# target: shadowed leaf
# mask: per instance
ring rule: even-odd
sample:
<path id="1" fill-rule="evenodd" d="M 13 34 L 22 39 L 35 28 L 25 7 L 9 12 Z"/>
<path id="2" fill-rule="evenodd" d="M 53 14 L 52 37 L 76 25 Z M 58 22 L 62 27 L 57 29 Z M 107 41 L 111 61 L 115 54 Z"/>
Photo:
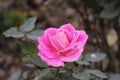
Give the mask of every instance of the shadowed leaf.
<path id="1" fill-rule="evenodd" d="M 21 73 L 21 71 L 16 71 L 14 72 L 13 72 L 10 78 L 10 80 L 19 80 Z"/>
<path id="2" fill-rule="evenodd" d="M 43 67 L 47 67 L 47 66 L 39 57 L 35 57 L 30 55 L 27 56 L 28 61 L 29 61 L 36 65 L 36 66 Z"/>
<path id="3" fill-rule="evenodd" d="M 112 19 L 116 17 L 120 14 L 120 9 L 119 8 L 115 8 L 112 6 L 110 7 L 108 7 L 103 10 L 100 15 L 100 17 L 108 19 Z"/>

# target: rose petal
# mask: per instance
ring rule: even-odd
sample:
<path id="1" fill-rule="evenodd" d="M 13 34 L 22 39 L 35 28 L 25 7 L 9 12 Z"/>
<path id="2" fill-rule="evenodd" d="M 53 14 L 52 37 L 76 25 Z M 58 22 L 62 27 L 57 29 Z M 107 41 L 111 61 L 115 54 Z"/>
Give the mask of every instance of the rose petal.
<path id="1" fill-rule="evenodd" d="M 60 50 L 60 47 L 58 47 L 51 36 L 49 34 L 48 39 L 49 37 L 48 41 L 49 40 L 51 45 L 54 49 L 56 51 Z"/>
<path id="2" fill-rule="evenodd" d="M 57 53 L 56 53 L 53 51 L 48 50 L 44 49 L 40 44 L 38 47 L 38 48 L 41 54 L 44 54 L 46 57 L 51 58 L 56 58 L 58 56 Z"/>
<path id="3" fill-rule="evenodd" d="M 73 50 L 71 55 L 67 56 L 61 56 L 60 59 L 64 62 L 70 62 L 77 61 L 81 55 L 83 50 L 84 49 L 77 49 Z"/>
<path id="4" fill-rule="evenodd" d="M 51 49 L 55 51 L 58 51 L 59 49 L 57 46 L 57 44 L 56 46 L 52 39 L 52 35 L 51 37 L 50 34 L 46 34 L 45 36 L 44 34 L 44 42 L 46 43 L 46 47 L 47 46 Z"/>
<path id="5" fill-rule="evenodd" d="M 57 57 L 57 55 L 51 47 L 46 45 L 45 42 L 44 38 L 42 37 L 40 37 L 38 38 L 39 42 L 38 48 L 42 55 L 43 54 L 45 55 L 49 58 L 53 58 Z"/>
<path id="6" fill-rule="evenodd" d="M 70 32 L 66 30 L 63 30 L 63 31 L 67 38 L 69 42 L 70 44 L 73 38 Z"/>
<path id="7" fill-rule="evenodd" d="M 76 31 L 80 34 L 79 35 L 78 41 L 81 41 L 82 45 L 84 46 L 88 38 L 88 36 L 84 30 L 79 30 L 81 31 Z"/>
<path id="8" fill-rule="evenodd" d="M 49 65 L 56 67 L 58 67 L 63 66 L 64 68 L 64 62 L 63 62 L 58 58 L 50 58 L 46 57 L 43 55 L 39 53 L 38 55 L 42 58 L 41 59 Z"/>
<path id="9" fill-rule="evenodd" d="M 68 24 L 63 25 L 59 28 L 62 30 L 62 29 L 65 30 L 63 29 L 70 31 L 68 32 L 72 32 L 75 31 L 74 26 L 73 28 L 72 24 L 68 23 Z"/>
<path id="10" fill-rule="evenodd" d="M 69 43 L 69 42 L 65 34 L 63 33 L 65 32 L 57 32 L 57 34 L 53 36 L 52 35 L 52 40 L 55 44 L 56 45 L 61 48 L 62 48 L 62 49 L 67 47 Z"/>
<path id="11" fill-rule="evenodd" d="M 46 50 L 54 50 L 47 39 L 47 42 L 43 36 L 40 37 L 38 37 L 38 41 L 41 47 L 45 49 Z"/>
<path id="12" fill-rule="evenodd" d="M 80 44 L 82 43 L 80 41 L 76 43 L 72 45 L 71 45 L 64 49 L 58 52 L 61 53 L 62 53 L 63 57 L 65 55 L 66 56 L 70 56 L 68 55 L 74 54 L 75 50 L 78 49 L 76 50 L 81 49 L 84 47 Z"/>
<path id="13" fill-rule="evenodd" d="M 71 45 L 75 44 L 77 41 L 79 37 L 79 35 L 75 30 L 73 33 L 72 31 L 72 36 L 73 38 L 70 44 Z"/>
<path id="14" fill-rule="evenodd" d="M 44 35 L 50 34 L 48 35 L 52 36 L 55 35 L 57 30 L 56 28 L 49 28 L 45 30 Z"/>

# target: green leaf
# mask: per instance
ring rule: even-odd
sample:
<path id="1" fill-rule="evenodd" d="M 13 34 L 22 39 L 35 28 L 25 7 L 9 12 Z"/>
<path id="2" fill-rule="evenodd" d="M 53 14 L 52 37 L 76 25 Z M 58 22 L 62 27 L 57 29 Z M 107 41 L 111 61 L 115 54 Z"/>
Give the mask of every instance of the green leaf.
<path id="1" fill-rule="evenodd" d="M 35 50 L 33 45 L 30 43 L 23 41 L 25 42 L 21 42 L 22 53 L 27 55 L 28 54 L 35 54 Z"/>
<path id="2" fill-rule="evenodd" d="M 47 67 L 47 65 L 39 58 L 41 57 L 36 57 L 29 55 L 27 57 L 28 61 L 29 61 L 36 65 L 36 66 L 43 67 Z"/>
<path id="3" fill-rule="evenodd" d="M 43 3 L 45 6 L 48 6 L 51 2 L 53 0 L 48 0 Z"/>
<path id="4" fill-rule="evenodd" d="M 27 38 L 33 40 L 37 40 L 38 36 L 42 36 L 44 31 L 42 30 L 35 30 L 27 34 Z"/>
<path id="5" fill-rule="evenodd" d="M 79 80 L 81 79 L 77 79 L 70 75 L 64 75 L 65 80 Z"/>
<path id="6" fill-rule="evenodd" d="M 60 69 L 59 67 L 59 73 L 66 73 L 66 70 L 65 69 L 61 67 Z"/>
<path id="7" fill-rule="evenodd" d="M 104 0 L 100 0 L 100 2 L 98 2 L 99 4 L 105 8 L 109 7 L 110 6 L 115 6 L 117 2 L 116 1 Z"/>
<path id="8" fill-rule="evenodd" d="M 69 68 L 67 69 L 75 70 L 76 68 L 74 64 L 75 63 L 66 63 L 65 67 Z"/>
<path id="9" fill-rule="evenodd" d="M 24 24 L 19 27 L 19 30 L 22 32 L 28 32 L 32 30 L 33 28 L 34 30 L 36 19 L 37 21 L 37 17 L 32 17 L 28 19 Z"/>
<path id="10" fill-rule="evenodd" d="M 89 62 L 81 60 L 83 59 L 83 56 L 80 56 L 79 60 L 75 62 L 81 65 L 89 65 Z"/>
<path id="11" fill-rule="evenodd" d="M 111 6 L 106 8 L 101 12 L 100 17 L 108 19 L 112 19 L 116 17 L 120 14 L 120 9 L 118 8 L 113 7 L 115 6 Z"/>
<path id="12" fill-rule="evenodd" d="M 21 75 L 21 71 L 17 71 L 13 72 L 10 78 L 10 80 L 19 80 L 19 79 Z"/>
<path id="13" fill-rule="evenodd" d="M 90 74 L 88 72 L 87 73 L 85 69 L 83 72 L 79 73 L 73 73 L 72 76 L 77 79 L 84 80 L 90 80 Z"/>
<path id="14" fill-rule="evenodd" d="M 120 80 L 120 74 L 112 74 L 111 76 L 110 74 L 110 79 L 108 80 Z"/>
<path id="15" fill-rule="evenodd" d="M 85 61 L 77 61 L 78 64 L 83 65 L 89 65 L 89 62 Z"/>
<path id="16" fill-rule="evenodd" d="M 80 56 L 78 61 L 81 61 L 83 59 L 83 55 Z"/>
<path id="17" fill-rule="evenodd" d="M 49 69 L 45 69 L 41 71 L 40 72 L 39 78 L 41 78 L 47 75 L 50 71 Z"/>
<path id="18" fill-rule="evenodd" d="M 51 75 L 50 70 L 48 69 L 42 69 L 44 70 L 40 71 L 40 74 L 33 79 L 36 80 L 47 80 L 45 78 L 49 76 L 50 75 Z M 49 72 L 49 75 L 48 74 Z"/>
<path id="19" fill-rule="evenodd" d="M 84 61 L 96 62 L 101 60 L 105 58 L 106 56 L 106 54 L 102 53 L 89 53 L 85 55 Z"/>
<path id="20" fill-rule="evenodd" d="M 23 33 L 19 31 L 14 27 L 11 28 L 4 32 L 2 33 L 7 37 L 20 38 L 24 36 L 24 33 Z"/>
<path id="21" fill-rule="evenodd" d="M 104 73 L 99 70 L 88 70 L 89 72 L 90 73 L 98 77 L 103 78 L 108 78 Z"/>
<path id="22" fill-rule="evenodd" d="M 36 66 L 34 64 L 28 63 L 24 65 L 31 68 L 33 68 Z"/>
<path id="23" fill-rule="evenodd" d="M 84 80 L 90 80 L 91 76 L 90 78 L 90 74 L 97 76 L 95 77 L 104 78 L 108 78 L 104 73 L 99 70 L 93 70 L 85 69 L 83 72 L 79 73 L 73 73 L 72 76 L 77 79 Z"/>

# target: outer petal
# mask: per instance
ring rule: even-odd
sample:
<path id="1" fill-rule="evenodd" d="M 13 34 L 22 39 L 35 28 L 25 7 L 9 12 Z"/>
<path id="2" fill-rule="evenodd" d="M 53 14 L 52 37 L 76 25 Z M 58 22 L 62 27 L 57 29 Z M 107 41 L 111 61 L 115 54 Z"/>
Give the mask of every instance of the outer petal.
<path id="1" fill-rule="evenodd" d="M 81 31 L 76 31 L 80 34 L 79 35 L 78 41 L 81 41 L 82 45 L 84 46 L 88 38 L 88 36 L 84 30 L 79 30 Z"/>
<path id="2" fill-rule="evenodd" d="M 56 67 L 58 67 L 63 66 L 64 68 L 64 62 L 63 62 L 58 58 L 48 58 L 45 56 L 39 53 L 38 55 L 40 56 L 43 61 L 49 65 Z"/>
<path id="3" fill-rule="evenodd" d="M 62 44 L 61 45 L 59 41 L 56 41 L 59 40 L 59 39 L 56 40 L 56 38 L 54 36 L 56 36 L 59 32 L 58 32 L 59 30 L 57 30 L 56 28 L 48 28 L 45 32 L 44 34 L 44 38 L 45 38 L 47 44 L 48 43 L 50 47 L 51 46 L 51 48 L 53 48 L 55 51 L 58 51 L 61 50 L 62 48 L 61 46 Z M 59 45 L 58 42 L 59 42 Z M 65 36 L 65 35 L 64 35 Z M 60 39 L 61 39 L 61 38 Z M 62 41 L 62 40 L 61 41 Z"/>
<path id="4" fill-rule="evenodd" d="M 49 28 L 45 30 L 44 35 L 48 34 L 52 36 L 56 34 L 57 30 L 56 28 Z"/>
<path id="5" fill-rule="evenodd" d="M 61 29 L 65 30 L 63 29 L 70 31 L 68 32 L 73 32 L 75 30 L 73 26 L 71 26 L 73 25 L 69 23 L 64 25 L 63 25 L 59 28 Z"/>
<path id="6" fill-rule="evenodd" d="M 43 37 L 39 37 L 38 39 L 39 43 L 38 48 L 41 54 L 43 54 L 47 57 L 49 58 L 53 58 L 57 57 L 57 55 L 54 51 L 54 49 L 47 45 L 46 45 L 45 41 Z"/>
<path id="7" fill-rule="evenodd" d="M 59 50 L 58 47 L 54 44 L 54 42 L 52 41 L 52 36 L 51 35 L 53 35 L 53 33 L 55 33 L 55 32 L 51 33 L 51 35 L 49 33 L 46 32 L 49 32 L 50 29 L 48 29 L 49 30 L 44 33 L 44 36 L 41 37 L 38 37 L 38 42 L 39 42 L 39 44 L 41 44 L 43 48 L 44 47 L 45 48 L 47 47 L 48 49 L 56 51 Z M 51 28 L 52 30 L 54 29 Z M 45 45 L 46 47 L 44 47 Z M 55 34 L 54 34 L 55 35 Z"/>
<path id="8" fill-rule="evenodd" d="M 48 42 L 48 45 L 43 36 L 39 37 L 38 38 L 39 46 L 43 46 L 42 47 L 47 50 L 52 50 L 52 49 L 49 44 Z M 40 47 L 37 48 L 40 49 Z"/>
<path id="9" fill-rule="evenodd" d="M 45 54 L 43 55 L 49 58 L 54 58 L 58 57 L 57 53 L 53 52 L 54 51 L 47 50 L 43 48 L 41 48 L 43 47 L 39 45 L 38 47 L 41 54 Z"/>

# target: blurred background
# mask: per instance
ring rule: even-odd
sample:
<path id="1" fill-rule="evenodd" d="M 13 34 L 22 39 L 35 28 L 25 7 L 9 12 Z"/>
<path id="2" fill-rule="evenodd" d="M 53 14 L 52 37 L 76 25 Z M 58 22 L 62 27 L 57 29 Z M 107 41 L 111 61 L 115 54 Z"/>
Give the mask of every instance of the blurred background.
<path id="1" fill-rule="evenodd" d="M 85 47 L 84 54 L 92 52 L 101 52 L 106 53 L 107 57 L 101 62 L 96 63 L 96 68 L 108 73 L 120 73 L 120 4 L 119 6 L 120 0 L 69 0 L 0 0 L 0 80 L 9 80 L 11 76 L 11 72 L 12 73 L 17 70 L 25 71 L 29 71 L 29 74 L 33 73 L 33 70 L 30 68 L 26 68 L 26 66 L 24 66 L 24 63 L 21 58 L 22 56 L 21 48 L 19 45 L 19 41 L 18 39 L 10 38 L 6 38 L 2 33 L 9 28 L 18 26 L 28 19 L 28 18 L 33 16 L 37 16 L 36 27 L 36 29 L 41 29 L 43 30 L 49 27 L 58 27 L 66 23 L 71 23 L 77 29 L 84 29 L 87 33 L 89 35 L 89 39 Z"/>

